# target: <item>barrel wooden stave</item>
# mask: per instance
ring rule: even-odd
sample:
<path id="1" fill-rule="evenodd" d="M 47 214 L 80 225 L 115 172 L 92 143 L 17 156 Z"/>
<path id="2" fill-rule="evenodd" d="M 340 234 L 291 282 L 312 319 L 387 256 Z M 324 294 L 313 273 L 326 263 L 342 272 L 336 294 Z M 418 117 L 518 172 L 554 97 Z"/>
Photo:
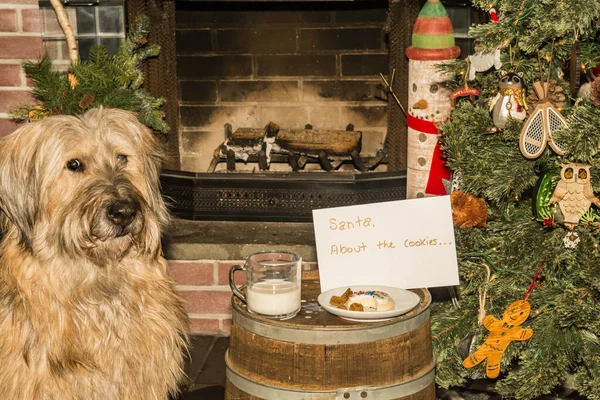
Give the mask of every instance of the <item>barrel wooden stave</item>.
<path id="1" fill-rule="evenodd" d="M 386 322 L 365 323 L 348 321 L 332 315 L 323 310 L 310 314 L 310 320 L 305 314 L 288 321 L 275 321 L 263 319 L 248 313 L 243 303 L 233 300 L 234 320 L 232 326 L 227 362 L 231 370 L 248 380 L 263 385 L 293 392 L 319 393 L 330 391 L 332 396 L 327 395 L 323 398 L 336 398 L 335 394 L 340 388 L 365 387 L 373 388 L 400 385 L 409 380 L 420 380 L 433 370 L 435 363 L 433 356 L 428 307 L 432 299 L 426 290 L 415 290 L 422 300 L 418 307 L 406 314 Z M 301 343 L 304 337 L 312 334 L 315 330 L 331 330 L 335 338 L 339 334 L 364 335 L 364 340 L 355 340 L 351 343 L 310 343 Z M 398 332 L 406 331 L 395 336 L 374 340 L 369 339 L 370 334 L 383 327 L 395 330 L 395 324 L 402 324 L 410 320 L 420 322 L 406 330 L 407 325 L 399 326 Z M 394 398 L 416 400 L 435 399 L 435 386 L 433 382 L 417 392 Z M 261 399 L 237 387 L 228 380 L 226 386 L 226 399 Z M 303 281 L 303 299 L 314 302 L 319 292 L 318 283 Z M 278 335 L 279 326 L 299 332 L 299 339 L 287 341 L 281 339 L 287 335 Z M 252 326 L 254 322 L 268 326 L 273 325 L 273 330 L 263 336 Z"/>

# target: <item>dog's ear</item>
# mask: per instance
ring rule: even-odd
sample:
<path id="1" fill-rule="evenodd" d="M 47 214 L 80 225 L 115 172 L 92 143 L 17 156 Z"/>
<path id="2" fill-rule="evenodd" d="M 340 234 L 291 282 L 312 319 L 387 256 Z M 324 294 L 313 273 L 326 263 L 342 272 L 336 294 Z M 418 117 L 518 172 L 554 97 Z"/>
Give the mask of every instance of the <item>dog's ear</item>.
<path id="1" fill-rule="evenodd" d="M 34 227 L 39 213 L 39 180 L 35 161 L 38 156 L 39 148 L 36 144 L 43 129 L 44 120 L 38 122 L 28 123 L 0 141 L 0 209 L 3 213 L 2 223 L 7 235 L 17 235 L 16 239 L 27 249 L 31 251 Z"/>

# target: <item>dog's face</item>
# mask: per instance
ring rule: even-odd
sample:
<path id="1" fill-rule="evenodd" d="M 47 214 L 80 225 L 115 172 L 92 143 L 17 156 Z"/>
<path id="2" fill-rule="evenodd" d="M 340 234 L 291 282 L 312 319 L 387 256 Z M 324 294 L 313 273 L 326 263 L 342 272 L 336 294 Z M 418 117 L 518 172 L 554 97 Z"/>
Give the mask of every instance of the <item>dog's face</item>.
<path id="1" fill-rule="evenodd" d="M 159 169 L 162 156 L 157 143 L 151 132 L 137 120 L 136 116 L 126 111 L 111 109 L 92 109 L 79 118 L 70 116 L 53 116 L 24 126 L 0 142 L 0 207 L 6 215 L 7 235 L 18 241 L 30 251 L 39 256 L 51 256 L 57 252 L 85 257 L 101 265 L 108 260 L 118 260 L 131 250 L 158 256 L 160 249 L 160 228 L 169 218 L 159 190 Z"/>

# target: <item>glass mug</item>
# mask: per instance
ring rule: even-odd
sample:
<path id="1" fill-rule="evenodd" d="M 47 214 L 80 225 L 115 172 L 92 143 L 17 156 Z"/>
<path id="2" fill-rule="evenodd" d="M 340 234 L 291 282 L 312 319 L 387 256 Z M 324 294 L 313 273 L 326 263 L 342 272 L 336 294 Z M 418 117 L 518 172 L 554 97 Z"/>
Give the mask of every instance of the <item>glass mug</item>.
<path id="1" fill-rule="evenodd" d="M 234 265 L 229 271 L 229 283 L 234 295 L 247 304 L 248 312 L 268 318 L 281 319 L 288 319 L 294 317 L 301 309 L 301 257 L 294 253 L 282 251 L 267 251 L 252 254 L 247 258 L 244 265 Z M 234 275 L 236 271 L 245 271 L 247 279 L 247 294 L 242 293 L 234 283 Z"/>

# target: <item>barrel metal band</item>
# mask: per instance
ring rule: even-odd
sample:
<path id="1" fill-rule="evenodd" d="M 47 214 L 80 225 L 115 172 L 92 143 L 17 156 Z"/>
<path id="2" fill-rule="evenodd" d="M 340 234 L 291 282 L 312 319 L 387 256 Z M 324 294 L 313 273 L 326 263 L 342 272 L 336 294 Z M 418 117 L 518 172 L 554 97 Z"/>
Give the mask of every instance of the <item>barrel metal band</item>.
<path id="1" fill-rule="evenodd" d="M 390 399 L 403 398 L 419 392 L 430 386 L 435 381 L 435 362 L 431 364 L 431 368 L 422 374 L 410 380 L 393 385 L 376 387 L 372 386 L 361 387 L 343 388 L 325 391 L 303 391 L 291 390 L 261 383 L 251 380 L 235 371 L 228 361 L 228 353 L 226 353 L 226 376 L 230 383 L 244 392 L 262 399 L 271 400 L 278 400 L 282 399 L 291 400 L 303 400 L 364 399 L 365 393 L 368 400 L 385 400 Z"/>
<path id="2" fill-rule="evenodd" d="M 355 344 L 392 338 L 413 331 L 417 329 L 429 320 L 430 314 L 429 308 L 411 318 L 385 325 L 368 328 L 367 325 L 337 329 L 327 328 L 316 328 L 312 329 L 296 328 L 289 326 L 277 326 L 257 320 L 248 318 L 237 312 L 234 307 L 233 314 L 233 321 L 246 330 L 255 334 L 265 337 L 282 341 L 318 345 Z"/>

